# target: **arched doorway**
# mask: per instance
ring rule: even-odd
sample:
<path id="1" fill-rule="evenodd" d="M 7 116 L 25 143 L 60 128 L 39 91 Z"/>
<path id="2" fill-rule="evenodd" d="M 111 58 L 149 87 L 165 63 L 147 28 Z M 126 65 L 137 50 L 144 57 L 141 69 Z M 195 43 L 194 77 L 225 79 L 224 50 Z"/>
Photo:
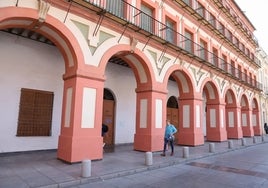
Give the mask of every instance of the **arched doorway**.
<path id="1" fill-rule="evenodd" d="M 202 106 L 200 97 L 194 93 L 193 81 L 189 75 L 187 70 L 178 70 L 177 66 L 172 66 L 169 70 L 170 74 L 167 74 L 166 81 L 168 96 L 176 96 L 175 101 L 179 100 L 178 101 L 178 126 L 179 127 L 178 132 L 176 135 L 178 138 L 177 143 L 181 145 L 191 145 L 189 146 L 201 145 L 204 143 L 204 139 L 201 128 L 201 122 L 200 124 L 201 119 L 200 114 L 201 106 Z M 170 99 L 173 101 L 175 99 Z"/>
<path id="2" fill-rule="evenodd" d="M 93 82 L 83 82 L 86 76 L 81 74 L 77 77 L 76 70 L 80 70 L 79 67 L 84 64 L 84 55 L 78 41 L 78 39 L 67 26 L 52 14 L 47 15 L 49 4 L 41 0 L 44 6 L 40 6 L 39 15 L 37 10 L 30 8 L 36 5 L 36 1 L 29 1 L 29 7 L 25 7 L 13 6 L 1 9 L 1 15 L 0 20 L 1 24 L 0 29 L 13 34 L 18 35 L 22 43 L 22 38 L 28 38 L 35 40 L 41 43 L 25 41 L 22 49 L 20 51 L 18 48 L 9 50 L 9 57 L 17 57 L 29 58 L 29 60 L 25 61 L 26 65 L 21 64 L 24 69 L 29 68 L 26 73 L 19 82 L 28 81 L 28 83 L 15 88 L 26 87 L 34 91 L 37 89 L 43 92 L 54 92 L 53 110 L 53 114 L 52 118 L 57 118 L 58 120 L 52 120 L 52 129 L 50 133 L 52 136 L 45 138 L 36 137 L 26 144 L 15 144 L 18 145 L 24 145 L 27 149 L 18 148 L 22 150 L 56 149 L 58 145 L 57 157 L 62 160 L 70 162 L 76 162 L 88 157 L 96 159 L 102 155 L 102 148 L 95 150 L 97 144 L 101 145 L 101 135 L 97 140 L 91 128 L 94 127 L 94 120 L 92 111 L 88 108 L 80 107 L 87 103 L 80 101 L 83 97 L 90 100 L 97 92 L 95 83 L 94 88 L 89 86 Z M 10 51 L 22 53 L 22 56 L 16 55 L 10 56 Z M 46 72 L 44 77 L 39 83 L 40 77 L 45 70 Z M 16 136 L 16 142 L 20 142 L 24 140 Z M 21 71 L 19 67 L 13 66 L 17 72 Z M 91 108 L 94 103 L 90 101 L 86 104 L 91 104 Z M 37 67 L 33 71 L 34 63 L 36 63 Z M 12 136 L 7 139 L 14 139 L 14 134 Z M 22 59 L 16 61 L 12 61 L 21 63 Z M 55 72 L 54 77 L 49 74 Z M 53 59 L 47 58 L 54 55 Z M 80 108 L 84 110 L 72 110 Z M 36 143 L 42 143 L 38 147 Z M 61 109 L 54 110 L 54 107 Z M 14 140 L 10 142 L 14 144 Z M 29 51 L 24 51 L 30 49 Z"/>
<path id="3" fill-rule="evenodd" d="M 225 118 L 226 123 L 227 137 L 231 139 L 237 139 L 242 138 L 242 131 L 240 118 L 241 110 L 238 106 L 237 103 L 237 99 L 236 99 L 234 91 L 232 89 L 228 89 L 226 92 L 225 97 Z"/>
<path id="4" fill-rule="evenodd" d="M 161 139 L 162 137 L 163 123 L 162 118 L 163 107 L 166 108 L 166 105 L 161 101 L 166 101 L 165 95 L 162 90 L 151 90 L 154 88 L 153 83 L 158 84 L 151 75 L 153 74 L 152 67 L 150 66 L 150 62 L 143 52 L 136 49 L 134 53 L 128 52 L 129 46 L 127 45 L 115 45 L 104 53 L 101 59 L 100 67 L 103 72 L 102 75 L 105 75 L 104 87 L 111 89 L 116 97 L 116 105 L 114 141 L 114 145 L 127 144 L 133 144 L 135 150 L 144 151 L 159 151 L 162 147 Z M 156 113 L 152 113 L 152 108 L 157 108 Z"/>
<path id="5" fill-rule="evenodd" d="M 103 101 L 103 115 L 102 120 L 103 124 L 107 125 L 108 127 L 108 131 L 103 138 L 103 141 L 105 144 L 104 148 L 106 152 L 109 151 L 113 151 L 114 147 L 114 132 L 115 108 L 115 99 L 112 93 L 109 89 L 104 88 Z"/>
<path id="6" fill-rule="evenodd" d="M 258 136 L 262 134 L 261 128 L 262 126 L 260 123 L 259 114 L 260 112 L 258 103 L 256 99 L 254 98 L 252 102 L 252 124 L 254 132 L 254 135 Z"/>
<path id="7" fill-rule="evenodd" d="M 201 116 L 202 116 L 203 121 L 202 122 L 202 126 L 203 124 L 202 128 L 203 134 L 205 138 L 207 134 L 207 126 L 206 122 L 207 112 L 207 97 L 205 92 L 203 92 L 202 97 L 203 97 L 202 108 L 202 112 L 203 112 Z"/>
<path id="8" fill-rule="evenodd" d="M 177 129 L 178 131 L 179 129 L 179 115 L 178 106 L 178 102 L 175 96 L 171 96 L 171 98 L 170 96 L 167 102 L 167 119 L 170 120 L 171 124 L 173 124 Z M 178 141 L 178 134 L 175 134 L 175 142 L 177 145 Z"/>
<path id="9" fill-rule="evenodd" d="M 15 27 L 12 28 L 4 29 L 0 31 L 1 50 L 0 55 L 0 80 L 2 80 L 1 87 L 5 92 L 1 92 L 0 97 L 1 104 L 0 111 L 2 116 L 1 120 L 3 125 L 9 125 L 7 130 L 5 126 L 0 127 L 2 135 L 0 139 L 2 144 L 0 147 L 1 151 L 12 152 L 34 150 L 54 149 L 57 148 L 58 135 L 60 134 L 61 114 L 63 86 L 62 74 L 64 73 L 64 61 L 62 55 L 55 45 L 50 42 L 47 38 L 47 43 L 13 34 L 18 31 L 31 32 L 28 30 Z M 36 32 L 40 39 L 46 37 Z M 5 106 L 9 106 L 8 110 Z"/>
<path id="10" fill-rule="evenodd" d="M 210 81 L 206 82 L 203 88 L 203 94 L 202 92 L 204 102 L 202 103 L 206 106 L 203 107 L 203 113 L 205 117 L 205 125 L 202 126 L 206 126 L 206 140 L 211 141 L 223 141 L 227 140 L 227 133 L 225 125 L 225 116 L 224 118 L 225 110 L 225 104 L 221 101 L 220 100 L 218 91 L 216 85 L 213 81 Z"/>
<path id="11" fill-rule="evenodd" d="M 241 121 L 243 136 L 246 137 L 252 137 L 254 134 L 252 124 L 250 119 L 251 117 L 251 111 L 249 106 L 249 102 L 247 97 L 244 93 L 241 98 L 240 107 L 241 105 Z"/>

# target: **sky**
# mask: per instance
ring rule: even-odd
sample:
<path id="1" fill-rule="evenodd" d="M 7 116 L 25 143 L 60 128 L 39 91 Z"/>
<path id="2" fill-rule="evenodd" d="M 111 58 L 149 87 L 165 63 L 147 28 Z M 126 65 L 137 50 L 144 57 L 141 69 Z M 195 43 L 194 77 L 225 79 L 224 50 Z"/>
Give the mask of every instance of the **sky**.
<path id="1" fill-rule="evenodd" d="M 244 13 L 254 26 L 256 30 L 254 34 L 258 41 L 260 47 L 268 54 L 268 8 L 268 0 L 235 0 L 235 1 Z"/>

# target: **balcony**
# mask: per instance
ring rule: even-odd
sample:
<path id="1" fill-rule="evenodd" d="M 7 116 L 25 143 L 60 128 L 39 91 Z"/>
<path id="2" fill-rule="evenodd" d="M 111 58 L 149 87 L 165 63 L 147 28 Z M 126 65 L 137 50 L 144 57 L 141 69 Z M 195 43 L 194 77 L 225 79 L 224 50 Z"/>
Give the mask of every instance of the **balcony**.
<path id="1" fill-rule="evenodd" d="M 196 20 L 201 21 L 202 24 L 206 26 L 220 38 L 230 45 L 239 53 L 245 58 L 249 61 L 260 67 L 260 62 L 256 61 L 256 57 L 247 55 L 245 51 L 245 50 L 240 48 L 240 44 L 241 46 L 243 44 L 238 41 L 235 41 L 232 33 L 224 27 L 224 26 L 216 17 L 211 15 L 210 12 L 203 7 L 198 7 L 196 8 L 192 5 L 195 3 L 189 3 L 189 1 L 183 0 L 175 0 L 175 1 L 179 6 L 185 10 L 196 19 Z M 254 43 L 255 44 L 257 44 L 256 40 L 254 40 L 236 20 L 232 16 L 225 8 L 222 4 L 222 2 L 220 1 L 215 0 L 215 2 L 218 6 L 221 11 L 223 11 L 236 26 L 241 29 L 242 32 L 247 36 L 248 40 Z"/>
<path id="2" fill-rule="evenodd" d="M 243 79 L 238 75 L 242 74 L 239 70 L 233 67 L 232 68 L 236 74 L 231 74 L 227 67 L 231 67 L 231 65 L 223 60 L 215 54 L 202 47 L 198 44 L 194 42 L 190 39 L 182 35 L 176 31 L 164 24 L 160 22 L 144 12 L 128 3 L 123 0 L 114 0 L 109 2 L 102 0 L 94 1 L 96 0 L 68 0 L 74 3 L 97 13 L 100 17 L 103 16 L 116 22 L 121 24 L 125 27 L 129 28 L 146 36 L 150 40 L 154 40 L 174 50 L 179 54 L 183 54 L 195 59 L 201 63 L 213 68 L 221 72 L 221 73 L 246 85 L 257 90 L 262 90 L 262 85 L 255 80 L 249 81 Z M 198 13 L 194 13 L 197 18 L 198 14 L 200 18 L 203 19 Z M 187 4 L 180 1 L 182 3 L 189 8 Z M 173 36 L 169 37 L 171 33 Z M 96 24 L 102 24 L 100 22 Z"/>

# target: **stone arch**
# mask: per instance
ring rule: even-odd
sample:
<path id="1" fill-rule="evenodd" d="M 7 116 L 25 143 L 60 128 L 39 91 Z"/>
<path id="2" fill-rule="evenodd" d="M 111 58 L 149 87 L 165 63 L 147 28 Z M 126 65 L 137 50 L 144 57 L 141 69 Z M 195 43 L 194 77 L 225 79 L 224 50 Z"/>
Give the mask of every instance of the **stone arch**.
<path id="1" fill-rule="evenodd" d="M 214 80 L 209 79 L 205 79 L 203 83 L 202 82 L 201 90 L 203 98 L 203 106 L 202 113 L 201 113 L 204 119 L 203 124 L 203 131 L 206 136 L 207 140 L 212 141 L 222 141 L 227 140 L 227 134 L 225 126 L 225 120 L 224 116 L 225 110 L 225 105 L 220 98 L 219 90 Z"/>
<path id="2" fill-rule="evenodd" d="M 218 88 L 217 85 L 214 80 L 209 79 L 205 79 L 202 84 L 201 88 L 201 92 L 205 92 L 207 99 L 208 100 L 212 103 L 212 102 L 215 103 L 220 102 L 220 96 L 219 92 L 220 93 Z"/>
<path id="3" fill-rule="evenodd" d="M 99 127 L 95 125 L 94 120 L 101 118 L 101 112 L 97 106 L 95 111 L 89 111 L 83 99 L 84 95 L 91 104 L 99 103 L 100 99 L 95 97 L 95 93 L 103 93 L 103 89 L 99 80 L 104 78 L 96 74 L 90 83 L 89 80 L 93 74 L 90 74 L 91 68 L 90 66 L 85 66 L 84 55 L 80 46 L 74 34 L 65 24 L 58 19 L 50 15 L 46 15 L 44 20 L 40 19 L 37 9 L 14 7 L 8 7 L 6 8 L 1 8 L 0 15 L 0 20 L 1 24 L 0 29 L 17 28 L 22 28 L 32 32 L 38 33 L 44 36 L 54 43 L 59 50 L 63 57 L 65 65 L 65 74 L 62 76 L 64 81 L 61 125 L 61 129 L 58 144 L 58 150 L 57 157 L 65 161 L 72 162 L 80 161 L 84 158 L 99 159 L 102 155 L 102 140 Z M 100 149 L 87 149 L 90 148 L 96 148 L 96 144 Z M 80 140 L 78 142 L 73 143 L 73 140 Z M 89 127 L 97 128 L 93 131 Z M 87 110 L 82 111 L 83 108 L 87 108 Z"/>
<path id="4" fill-rule="evenodd" d="M 260 118 L 259 120 L 260 114 L 260 109 L 258 101 L 256 98 L 253 98 L 252 101 L 252 124 L 254 132 L 254 135 L 258 135 L 258 136 L 262 134 L 262 126 Z"/>
<path id="5" fill-rule="evenodd" d="M 143 52 L 138 49 L 133 50 L 130 45 L 122 44 L 118 44 L 105 51 L 101 59 L 98 70 L 97 69 L 99 75 L 105 75 L 106 68 L 109 61 L 115 57 L 119 59 L 129 66 L 132 70 L 134 74 L 136 82 L 137 87 L 132 91 L 136 92 L 135 97 L 136 105 L 132 105 L 136 107 L 136 115 L 134 110 L 131 117 L 135 117 L 133 121 L 133 126 L 129 125 L 130 130 L 129 133 L 133 131 L 134 139 L 134 149 L 142 151 L 154 151 L 158 150 L 162 147 L 161 140 L 163 127 L 162 110 L 163 106 L 166 106 L 164 102 L 164 94 L 163 87 L 161 87 L 161 83 L 156 82 L 155 77 L 155 73 L 153 70 L 151 63 Z M 152 144 L 151 141 L 152 137 L 156 137 L 160 139 L 152 139 L 158 140 Z M 122 109 L 118 101 L 118 105 L 117 107 Z M 160 110 L 151 110 L 155 108 L 160 108 Z M 131 129 L 134 127 L 134 131 Z M 119 113 L 116 114 L 119 116 Z"/>
<path id="6" fill-rule="evenodd" d="M 250 107 L 250 103 L 248 98 L 245 93 L 242 93 L 240 100 L 241 112 L 241 127 L 242 125 L 243 136 L 248 137 L 252 137 L 254 134 L 252 125 L 251 121 L 252 122 L 250 118 L 252 118 L 251 113 L 252 115 L 252 109 Z"/>
<path id="7" fill-rule="evenodd" d="M 201 105 L 201 101 L 197 93 L 194 92 L 194 88 L 193 84 L 194 82 L 188 71 L 182 67 L 178 67 L 178 65 L 172 65 L 167 71 L 164 80 L 164 84 L 167 88 L 169 78 L 172 78 L 176 83 L 179 91 L 178 101 L 179 99 L 178 118 L 179 120 L 178 125 L 179 129 L 178 133 L 178 144 L 184 145 L 188 145 L 192 146 L 204 144 L 204 138 L 201 130 L 200 119 L 201 121 L 200 113 Z"/>
<path id="8" fill-rule="evenodd" d="M 223 95 L 225 98 L 225 100 L 226 106 L 230 107 L 234 107 L 237 106 L 237 100 L 235 92 L 232 88 L 227 88 L 224 93 Z"/>
<path id="9" fill-rule="evenodd" d="M 174 65 L 170 67 L 166 73 L 164 80 L 164 86 L 167 86 L 169 78 L 172 77 L 176 82 L 178 86 L 179 90 L 179 98 L 190 98 L 194 96 L 194 92 L 193 81 L 188 71 L 183 68 L 178 69 L 178 65 Z"/>
<path id="10" fill-rule="evenodd" d="M 242 94 L 240 100 L 240 105 L 243 110 L 248 110 L 250 107 L 250 105 L 248 97 L 247 98 L 246 94 Z"/>
<path id="11" fill-rule="evenodd" d="M 252 108 L 256 110 L 259 110 L 259 106 L 258 101 L 256 98 L 253 98 L 252 101 Z"/>
<path id="12" fill-rule="evenodd" d="M 36 9 L 8 6 L 10 7 L 1 8 L 0 15 L 0 29 L 5 30 L 13 28 L 23 29 L 34 33 L 38 33 L 44 36 L 55 44 L 55 45 L 59 50 L 63 57 L 64 61 L 65 77 L 69 75 L 75 75 L 79 63 L 83 63 L 83 56 L 81 50 L 75 37 L 71 31 L 61 22 L 57 19 L 49 15 L 46 15 L 46 18 L 43 20 L 39 17 L 38 12 Z M 61 73 L 60 77 L 63 75 Z"/>
<path id="13" fill-rule="evenodd" d="M 146 87 L 153 88 L 153 84 L 155 84 L 156 83 L 154 73 L 152 68 L 148 59 L 140 50 L 136 49 L 133 52 L 130 45 L 120 44 L 114 46 L 105 52 L 104 53 L 101 59 L 100 65 L 99 67 L 100 75 L 104 75 L 106 66 L 112 56 L 116 56 L 120 58 L 126 62 L 132 69 L 134 73 L 137 82 L 137 86 L 138 88 L 143 85 L 146 85 Z"/>
<path id="14" fill-rule="evenodd" d="M 43 35 L 54 43 L 60 51 L 62 53 L 65 63 L 66 76 L 69 75 L 74 74 L 80 65 L 79 64 L 84 63 L 84 60 L 82 52 L 75 37 L 71 31 L 66 27 L 64 23 L 63 23 L 51 16 L 47 14 L 45 21 L 41 23 L 38 19 L 38 12 L 34 9 L 25 8 L 17 7 L 9 7 L 5 8 L 1 8 L 0 19 L 1 24 L 0 29 L 17 28 L 22 28 L 30 30 L 39 33 Z"/>
<path id="15" fill-rule="evenodd" d="M 227 88 L 223 96 L 225 97 L 225 115 L 226 123 L 227 137 L 233 139 L 237 139 L 242 138 L 242 131 L 240 118 L 241 110 L 239 105 L 238 107 L 238 105 L 235 92 L 231 88 Z"/>

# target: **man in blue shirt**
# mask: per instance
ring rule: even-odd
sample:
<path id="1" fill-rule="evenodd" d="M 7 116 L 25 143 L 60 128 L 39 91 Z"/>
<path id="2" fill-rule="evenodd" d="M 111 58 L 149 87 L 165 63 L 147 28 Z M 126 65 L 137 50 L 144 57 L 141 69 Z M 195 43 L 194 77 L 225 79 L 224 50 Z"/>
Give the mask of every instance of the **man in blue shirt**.
<path id="1" fill-rule="evenodd" d="M 165 129 L 164 142 L 164 149 L 162 154 L 160 155 L 162 156 L 166 156 L 165 151 L 166 153 L 166 148 L 168 143 L 170 143 L 171 149 L 171 156 L 173 156 L 174 152 L 174 135 L 177 131 L 177 130 L 174 125 L 171 124 L 169 119 L 168 121 L 167 119 L 167 124 Z"/>

